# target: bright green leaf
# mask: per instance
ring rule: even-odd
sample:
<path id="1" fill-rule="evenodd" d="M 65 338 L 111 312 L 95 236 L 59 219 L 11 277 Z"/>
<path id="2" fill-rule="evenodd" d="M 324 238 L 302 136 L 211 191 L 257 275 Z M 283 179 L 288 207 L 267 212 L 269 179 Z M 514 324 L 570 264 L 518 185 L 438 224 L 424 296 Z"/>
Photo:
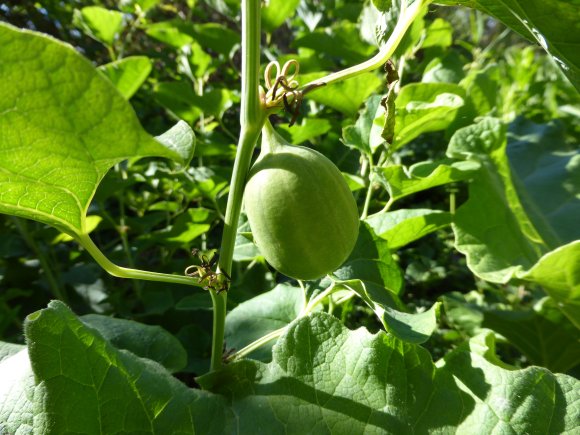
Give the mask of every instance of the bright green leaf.
<path id="1" fill-rule="evenodd" d="M 50 431 L 43 433 L 117 433 L 121 432 L 146 433 L 213 433 L 220 434 L 231 431 L 229 416 L 224 400 L 216 396 L 187 387 L 169 374 L 161 365 L 150 360 L 140 358 L 129 352 L 117 350 L 95 330 L 86 326 L 61 302 L 52 301 L 47 308 L 28 316 L 25 325 L 25 332 L 29 346 L 30 359 L 37 384 L 46 392 L 44 397 L 35 395 L 29 398 L 32 402 L 33 416 L 47 421 Z M 75 362 L 66 364 L 62 361 Z"/>
<path id="2" fill-rule="evenodd" d="M 115 86 L 124 97 L 128 100 L 135 94 L 150 74 L 152 67 L 151 60 L 145 56 L 130 56 L 118 61 L 113 62 L 99 67 L 99 69 Z"/>
<path id="3" fill-rule="evenodd" d="M 390 212 L 382 212 L 369 216 L 365 221 L 379 237 L 387 241 L 389 248 L 393 250 L 400 248 L 433 232 L 450 225 L 452 221 L 452 214 L 435 210 L 423 209 L 401 209 Z"/>
<path id="4" fill-rule="evenodd" d="M 401 90 L 395 102 L 397 113 L 395 127 L 395 135 L 394 148 L 399 148 L 423 133 L 428 132 L 442 130 L 448 127 L 454 119 L 458 110 L 464 103 L 465 91 L 457 85 L 442 83 L 415 83 L 404 86 Z"/>
<path id="5" fill-rule="evenodd" d="M 109 81 L 71 47 L 46 36 L 28 31 L 21 31 L 9 25 L 0 24 L 0 182 L 2 186 L 0 197 L 0 212 L 36 220 L 54 226 L 70 234 L 86 233 L 85 214 L 97 186 L 107 171 L 115 164 L 129 158 L 149 156 L 160 156 L 182 160 L 173 150 L 168 149 L 148 135 L 140 125 L 132 108 Z"/>
<path id="6" fill-rule="evenodd" d="M 335 109 L 347 115 L 351 116 L 355 115 L 358 109 L 377 88 L 381 85 L 382 81 L 375 75 L 370 73 L 360 75 L 345 81 L 320 88 L 308 93 L 307 98 Z M 299 76 L 301 85 L 325 75 L 327 73 L 313 73 Z"/>
<path id="7" fill-rule="evenodd" d="M 262 7 L 261 15 L 262 23 L 262 28 L 267 32 L 271 33 L 283 24 L 285 20 L 292 16 L 301 0 L 268 0 L 265 6 Z"/>
<path id="8" fill-rule="evenodd" d="M 118 11 L 110 10 L 97 6 L 88 6 L 74 12 L 74 23 L 84 31 L 87 35 L 100 42 L 110 47 L 115 41 L 123 28 L 123 13 Z"/>
<path id="9" fill-rule="evenodd" d="M 454 161 L 447 159 L 433 162 L 426 161 L 417 163 L 407 168 L 401 165 L 392 165 L 377 169 L 378 181 L 386 188 L 393 202 L 409 195 L 428 189 L 446 184 L 465 180 L 471 178 L 480 167 L 477 162 L 469 161 Z"/>

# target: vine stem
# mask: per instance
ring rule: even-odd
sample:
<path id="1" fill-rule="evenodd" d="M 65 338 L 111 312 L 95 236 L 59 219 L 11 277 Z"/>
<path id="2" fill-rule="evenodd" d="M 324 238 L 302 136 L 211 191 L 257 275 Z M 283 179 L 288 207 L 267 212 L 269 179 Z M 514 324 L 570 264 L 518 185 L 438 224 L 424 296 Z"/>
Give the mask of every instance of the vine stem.
<path id="1" fill-rule="evenodd" d="M 142 270 L 122 267 L 115 264 L 108 259 L 87 234 L 78 234 L 74 236 L 80 245 L 83 246 L 99 265 L 110 274 L 117 277 L 124 278 L 171 283 L 201 287 L 197 280 L 190 277 Z"/>
<path id="2" fill-rule="evenodd" d="M 341 81 L 379 68 L 390 59 L 410 26 L 419 15 L 423 7 L 431 3 L 431 0 L 417 0 L 407 8 L 407 0 L 401 0 L 401 13 L 394 30 L 385 44 L 375 56 L 368 60 L 362 63 L 331 74 L 327 76 L 317 79 L 306 84 L 302 87 L 306 92 L 331 83 Z"/>
<path id="3" fill-rule="evenodd" d="M 260 46 L 260 0 L 242 0 L 241 18 L 242 22 L 242 44 L 241 48 L 242 60 L 241 112 L 240 117 L 241 130 L 234 164 L 227 205 L 218 266 L 219 271 L 231 274 L 237 227 L 242 205 L 243 192 L 254 148 L 267 115 L 262 109 L 259 96 Z M 227 300 L 227 292 L 216 292 L 210 289 L 213 306 L 213 326 L 212 351 L 210 371 L 215 371 L 221 367 L 224 344 L 224 337 Z"/>

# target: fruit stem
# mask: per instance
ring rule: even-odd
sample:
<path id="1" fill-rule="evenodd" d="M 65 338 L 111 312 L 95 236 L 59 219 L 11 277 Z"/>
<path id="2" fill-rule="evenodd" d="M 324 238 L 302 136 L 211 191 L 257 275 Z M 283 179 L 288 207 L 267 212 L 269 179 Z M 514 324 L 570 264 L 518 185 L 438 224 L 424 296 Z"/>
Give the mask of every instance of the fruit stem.
<path id="1" fill-rule="evenodd" d="M 267 118 L 262 129 L 261 154 L 265 154 L 266 153 L 270 154 L 276 152 L 277 148 L 279 148 L 279 144 L 286 142 L 275 130 Z"/>

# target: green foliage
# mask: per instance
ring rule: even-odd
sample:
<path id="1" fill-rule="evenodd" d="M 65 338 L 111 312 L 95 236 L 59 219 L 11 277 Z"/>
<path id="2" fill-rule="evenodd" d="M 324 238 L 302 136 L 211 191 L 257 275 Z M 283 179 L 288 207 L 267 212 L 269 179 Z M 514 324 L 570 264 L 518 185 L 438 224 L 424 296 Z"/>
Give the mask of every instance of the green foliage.
<path id="1" fill-rule="evenodd" d="M 0 433 L 359 433 L 575 433 L 579 422 L 580 326 L 580 272 L 579 85 L 580 7 L 573 1 L 436 1 L 450 8 L 419 0 L 391 1 L 326 0 L 266 1 L 261 4 L 262 50 L 240 32 L 260 2 L 126 0 L 121 2 L 40 0 L 36 2 L 7 2 L 0 11 L 0 246 Z M 258 158 L 250 139 L 267 112 L 274 127 L 290 144 L 306 146 L 326 156 L 339 182 L 345 180 L 360 214 L 358 239 L 346 261 L 320 279 L 300 282 L 272 268 L 256 245 L 240 196 L 246 180 L 244 165 Z M 325 261 L 330 254 L 316 255 L 334 235 L 320 237 L 329 212 L 338 213 L 337 201 L 314 197 L 320 186 L 308 182 L 300 201 L 283 194 L 275 207 L 268 199 L 249 205 L 263 214 L 283 211 L 287 221 L 275 242 L 305 240 L 315 246 L 292 253 L 293 262 Z M 248 90 L 271 92 L 261 79 L 267 61 L 299 61 L 297 81 L 278 79 L 277 104 L 253 112 Z M 320 229 L 297 233 L 298 217 L 314 218 Z M 299 96 L 300 87 L 314 81 L 319 85 Z"/>

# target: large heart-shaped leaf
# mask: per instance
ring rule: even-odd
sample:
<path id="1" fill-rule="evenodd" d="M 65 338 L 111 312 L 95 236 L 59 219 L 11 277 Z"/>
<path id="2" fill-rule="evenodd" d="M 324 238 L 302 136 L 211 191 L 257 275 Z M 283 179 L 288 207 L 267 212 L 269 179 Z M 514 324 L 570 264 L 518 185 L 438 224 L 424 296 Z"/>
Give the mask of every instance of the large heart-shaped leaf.
<path id="1" fill-rule="evenodd" d="M 131 107 L 110 82 L 73 48 L 50 37 L 29 31 L 21 31 L 4 23 L 0 25 L 0 212 L 36 220 L 56 227 L 70 234 L 86 234 L 85 221 L 86 211 L 100 181 L 112 166 L 128 158 L 148 156 L 163 156 L 186 164 L 193 154 L 191 129 L 183 124 L 157 142 L 144 131 Z"/>
<path id="2" fill-rule="evenodd" d="M 542 368 L 532 367 L 525 370 L 514 370 L 501 363 L 494 354 L 493 334 L 485 334 L 453 352 L 436 367 L 426 350 L 414 345 L 406 344 L 382 332 L 372 335 L 362 328 L 351 332 L 336 319 L 326 313 L 317 313 L 292 324 L 274 347 L 271 364 L 241 361 L 198 379 L 203 387 L 226 396 L 236 419 L 238 433 L 255 433 L 257 420 L 263 433 L 283 433 L 290 427 L 293 433 L 335 433 L 396 434 L 419 433 L 471 433 L 477 427 L 477 433 L 562 433 L 576 428 L 578 419 L 579 381 L 564 375 L 554 375 Z"/>
<path id="3" fill-rule="evenodd" d="M 460 347 L 435 366 L 426 350 L 399 340 L 382 332 L 374 335 L 362 328 L 351 332 L 335 318 L 325 313 L 316 313 L 292 323 L 274 348 L 272 362 L 268 364 L 247 360 L 234 363 L 198 379 L 201 385 L 214 393 L 187 388 L 156 363 L 116 349 L 96 331 L 87 327 L 60 302 L 52 302 L 49 307 L 28 317 L 25 328 L 29 348 L 0 344 L 0 375 L 9 381 L 0 383 L 0 413 L 3 429 L 10 433 L 21 431 L 55 434 L 74 432 L 91 433 L 109 433 L 128 432 L 150 434 L 230 433 L 255 434 L 258 420 L 260 433 L 280 433 L 290 428 L 292 433 L 370 433 L 385 434 L 444 432 L 465 433 L 477 427 L 479 433 L 507 432 L 524 433 L 572 433 L 578 422 L 579 381 L 564 375 L 555 375 L 538 366 L 519 371 L 506 366 L 495 357 L 493 336 L 487 333 L 473 339 L 468 345 Z"/>

